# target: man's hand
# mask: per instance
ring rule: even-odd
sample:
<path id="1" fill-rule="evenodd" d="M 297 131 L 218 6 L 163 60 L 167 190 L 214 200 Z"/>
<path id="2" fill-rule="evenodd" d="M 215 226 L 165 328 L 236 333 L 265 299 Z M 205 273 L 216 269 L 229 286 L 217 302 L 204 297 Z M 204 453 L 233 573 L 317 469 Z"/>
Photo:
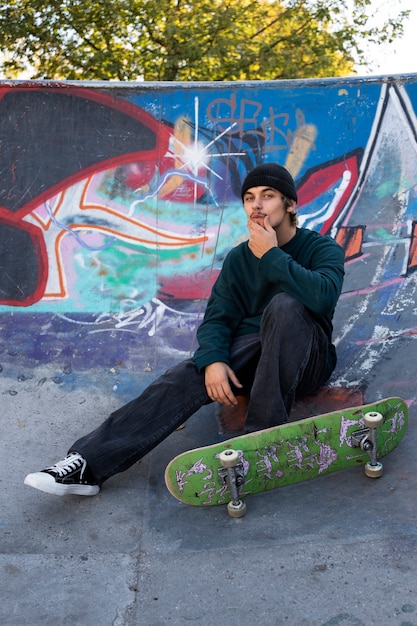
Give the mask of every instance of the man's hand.
<path id="1" fill-rule="evenodd" d="M 264 216 L 263 226 L 254 220 L 250 219 L 248 223 L 249 235 L 249 241 L 248 245 L 253 254 L 258 258 L 260 258 L 273 247 L 278 247 L 277 238 L 275 230 L 271 226 L 268 216 Z"/>
<path id="2" fill-rule="evenodd" d="M 242 388 L 241 384 L 237 378 L 233 370 L 224 362 L 215 362 L 205 367 L 205 384 L 208 395 L 211 400 L 218 402 L 227 406 L 233 406 L 237 404 L 237 400 L 231 389 L 230 380 L 236 388 Z"/>

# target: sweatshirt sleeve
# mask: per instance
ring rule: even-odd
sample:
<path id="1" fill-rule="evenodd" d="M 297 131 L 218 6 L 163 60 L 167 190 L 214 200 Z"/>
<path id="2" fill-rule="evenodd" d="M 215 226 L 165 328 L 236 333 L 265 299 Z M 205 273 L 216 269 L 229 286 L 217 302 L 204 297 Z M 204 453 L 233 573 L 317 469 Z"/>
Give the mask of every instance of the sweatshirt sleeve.
<path id="1" fill-rule="evenodd" d="M 303 303 L 314 315 L 319 316 L 332 314 L 342 289 L 344 274 L 344 251 L 333 239 L 327 236 L 323 236 L 310 243 L 306 241 L 303 251 L 304 262 L 302 266 L 287 253 L 278 247 L 270 250 L 260 259 L 259 270 L 270 282 L 278 282 L 281 289 Z"/>
<path id="2" fill-rule="evenodd" d="M 233 335 L 242 320 L 242 313 L 233 297 L 228 280 L 230 254 L 225 260 L 221 271 L 213 287 L 206 309 L 204 319 L 197 332 L 197 338 L 199 346 L 194 354 L 195 363 L 200 371 L 207 365 L 219 361 L 230 364 L 230 349 Z"/>

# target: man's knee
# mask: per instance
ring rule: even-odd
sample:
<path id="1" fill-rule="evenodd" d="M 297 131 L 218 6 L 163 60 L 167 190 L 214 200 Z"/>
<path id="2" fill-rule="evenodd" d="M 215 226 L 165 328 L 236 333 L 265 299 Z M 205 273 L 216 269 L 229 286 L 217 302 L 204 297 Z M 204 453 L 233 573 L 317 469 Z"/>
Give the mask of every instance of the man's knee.
<path id="1" fill-rule="evenodd" d="M 263 317 L 266 317 L 271 314 L 276 319 L 291 319 L 291 317 L 298 313 L 304 313 L 305 308 L 302 303 L 292 296 L 286 293 L 280 293 L 275 295 L 265 309 Z"/>
<path id="2" fill-rule="evenodd" d="M 307 310 L 302 303 L 290 295 L 285 293 L 280 293 L 275 296 L 265 309 L 262 319 L 261 328 L 261 333 L 264 337 L 271 332 L 275 334 L 278 332 L 282 340 L 292 340 L 307 329 L 310 331 L 313 325 L 313 321 Z"/>

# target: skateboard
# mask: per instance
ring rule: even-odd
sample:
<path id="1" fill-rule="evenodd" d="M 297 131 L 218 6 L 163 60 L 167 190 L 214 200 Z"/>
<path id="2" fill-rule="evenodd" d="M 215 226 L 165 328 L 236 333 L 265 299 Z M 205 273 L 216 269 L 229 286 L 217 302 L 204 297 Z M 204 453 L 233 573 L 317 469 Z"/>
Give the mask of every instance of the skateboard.
<path id="1" fill-rule="evenodd" d="M 364 406 L 350 408 L 304 419 L 233 438 L 223 442 L 185 452 L 175 457 L 168 465 L 165 471 L 165 481 L 168 489 L 175 498 L 187 504 L 197 506 L 209 506 L 227 504 L 228 515 L 241 518 L 246 512 L 244 497 L 304 481 L 361 464 L 365 466 L 365 474 L 372 478 L 379 478 L 383 472 L 383 466 L 379 460 L 393 450 L 404 436 L 408 422 L 408 408 L 403 399 L 390 397 Z"/>

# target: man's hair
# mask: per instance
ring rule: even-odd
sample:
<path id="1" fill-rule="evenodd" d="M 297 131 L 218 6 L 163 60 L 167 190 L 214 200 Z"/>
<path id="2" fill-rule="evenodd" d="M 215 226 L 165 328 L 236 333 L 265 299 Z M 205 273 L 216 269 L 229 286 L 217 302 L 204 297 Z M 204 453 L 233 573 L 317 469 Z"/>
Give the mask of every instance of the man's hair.
<path id="1" fill-rule="evenodd" d="M 291 199 L 284 195 L 282 195 L 285 209 L 286 210 L 291 207 L 292 207 L 292 209 L 290 213 L 291 225 L 296 226 L 298 225 L 298 215 L 296 210 L 294 200 Z"/>

